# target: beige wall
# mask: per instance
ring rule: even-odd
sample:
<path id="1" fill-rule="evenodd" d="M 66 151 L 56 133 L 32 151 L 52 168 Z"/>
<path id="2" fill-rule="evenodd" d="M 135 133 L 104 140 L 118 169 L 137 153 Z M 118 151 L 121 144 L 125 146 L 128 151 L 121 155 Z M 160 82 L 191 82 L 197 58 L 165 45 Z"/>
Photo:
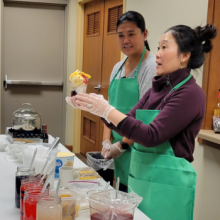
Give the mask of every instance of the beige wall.
<path id="1" fill-rule="evenodd" d="M 166 29 L 174 25 L 183 24 L 193 27 L 206 24 L 208 3 L 208 0 L 165 0 L 126 0 L 126 11 L 131 10 L 140 12 L 144 17 L 146 21 L 146 26 L 149 31 L 149 35 L 148 38 L 151 50 L 155 54 L 157 50 L 158 42 L 161 35 Z M 195 160 L 193 164 L 198 176 L 197 183 L 195 207 L 194 220 L 216 220 L 220 219 L 220 168 L 220 151 L 209 147 L 201 145 L 196 142 L 194 156 Z M 201 69 L 194 73 L 197 82 L 201 87 L 202 79 L 202 69 Z"/>

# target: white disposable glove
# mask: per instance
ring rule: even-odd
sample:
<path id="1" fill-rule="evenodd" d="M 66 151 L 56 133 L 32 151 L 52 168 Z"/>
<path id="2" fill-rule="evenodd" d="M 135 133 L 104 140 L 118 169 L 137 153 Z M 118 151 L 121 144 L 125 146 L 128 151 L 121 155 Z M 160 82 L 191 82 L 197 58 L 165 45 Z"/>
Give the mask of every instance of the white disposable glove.
<path id="1" fill-rule="evenodd" d="M 76 100 L 75 103 L 81 110 L 87 111 L 95 115 L 99 116 L 103 118 L 109 123 L 111 122 L 108 120 L 108 116 L 109 114 L 114 108 L 113 106 L 109 105 L 108 101 L 104 99 L 105 98 L 101 95 L 99 95 L 92 93 L 88 94 L 79 92 L 75 97 Z"/>
<path id="2" fill-rule="evenodd" d="M 115 143 L 110 146 L 110 150 L 107 151 L 106 156 L 104 156 L 105 159 L 118 158 L 123 154 L 126 150 L 121 149 L 119 146 L 119 142 L 117 142 Z"/>
<path id="3" fill-rule="evenodd" d="M 75 97 L 66 97 L 65 99 L 68 104 L 69 104 L 74 108 L 78 108 L 78 105 L 76 103 Z"/>
<path id="4" fill-rule="evenodd" d="M 103 141 L 102 144 L 103 148 L 102 146 L 102 150 L 101 154 L 104 158 L 108 156 L 106 155 L 110 149 L 112 143 L 111 142 L 109 139 L 107 139 Z"/>

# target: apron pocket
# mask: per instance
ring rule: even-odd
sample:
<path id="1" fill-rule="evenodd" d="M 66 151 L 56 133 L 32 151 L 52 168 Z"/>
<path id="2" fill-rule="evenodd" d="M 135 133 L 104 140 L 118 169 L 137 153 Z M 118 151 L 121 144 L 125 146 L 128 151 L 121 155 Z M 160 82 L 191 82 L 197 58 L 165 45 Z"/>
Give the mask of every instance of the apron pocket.
<path id="1" fill-rule="evenodd" d="M 195 193 L 195 187 L 189 188 L 180 187 L 151 182 L 133 178 L 131 175 L 129 175 L 128 184 L 134 192 L 143 197 L 143 201 L 141 203 L 138 208 L 143 212 L 150 218 L 153 220 L 193 220 L 194 201 Z"/>
<path id="2" fill-rule="evenodd" d="M 129 149 L 125 152 L 124 152 L 120 158 L 114 159 L 114 163 L 115 175 L 116 179 L 118 177 L 120 177 L 120 182 L 125 185 L 127 186 L 128 184 L 128 180 L 131 158 L 131 149 Z"/>

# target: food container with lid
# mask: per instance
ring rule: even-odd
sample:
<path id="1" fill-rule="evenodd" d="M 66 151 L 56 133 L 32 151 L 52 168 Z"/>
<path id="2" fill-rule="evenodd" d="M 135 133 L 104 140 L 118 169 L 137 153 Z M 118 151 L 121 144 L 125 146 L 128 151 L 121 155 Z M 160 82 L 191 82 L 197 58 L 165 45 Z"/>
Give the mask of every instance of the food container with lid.
<path id="1" fill-rule="evenodd" d="M 64 166 L 68 166 L 73 167 L 74 159 L 75 154 L 71 152 L 58 152 L 57 154 L 56 161 L 55 174 L 55 178 L 59 178 L 59 168 Z"/>
<path id="2" fill-rule="evenodd" d="M 91 181 L 96 182 L 100 184 L 100 182 L 102 179 L 102 178 L 93 168 L 89 167 L 84 167 L 86 168 L 80 168 L 74 169 L 74 180 L 85 181 Z"/>
<path id="3" fill-rule="evenodd" d="M 41 115 L 32 108 L 30 103 L 23 103 L 21 108 L 17 110 L 12 114 L 13 116 L 12 120 L 13 124 L 13 128 L 16 130 L 22 129 L 26 131 L 31 131 L 35 129 L 41 129 Z"/>
<path id="4" fill-rule="evenodd" d="M 60 189 L 58 193 L 58 194 L 61 198 L 62 212 L 62 219 L 65 220 L 75 220 L 76 216 L 77 218 L 80 202 L 81 196 L 76 192 L 72 190 L 68 189 Z M 51 196 L 55 196 L 56 191 L 51 191 L 50 194 Z"/>

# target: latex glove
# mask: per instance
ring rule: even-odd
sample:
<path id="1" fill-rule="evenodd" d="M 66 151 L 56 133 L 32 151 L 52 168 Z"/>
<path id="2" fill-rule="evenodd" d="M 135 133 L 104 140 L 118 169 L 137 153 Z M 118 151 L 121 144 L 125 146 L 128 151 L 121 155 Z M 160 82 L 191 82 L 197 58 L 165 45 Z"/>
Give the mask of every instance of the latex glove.
<path id="1" fill-rule="evenodd" d="M 108 151 L 107 152 L 106 156 L 104 157 L 105 159 L 118 158 L 123 154 L 126 150 L 121 149 L 119 146 L 119 142 L 117 142 L 115 143 L 110 146 L 110 150 Z"/>
<path id="2" fill-rule="evenodd" d="M 76 103 L 75 97 L 66 97 L 65 99 L 68 104 L 69 104 L 74 108 L 78 108 L 78 105 Z"/>
<path id="3" fill-rule="evenodd" d="M 87 111 L 95 115 L 99 116 L 103 118 L 109 123 L 111 122 L 108 120 L 108 116 L 110 112 L 115 108 L 109 104 L 107 100 L 105 100 L 103 96 L 92 93 L 88 94 L 79 92 L 75 97 L 76 98 L 76 102 L 75 102 L 81 110 Z"/>
<path id="4" fill-rule="evenodd" d="M 101 154 L 104 158 L 108 156 L 107 155 L 108 151 L 110 151 L 110 148 L 112 144 L 110 140 L 108 139 L 107 139 L 103 141 L 102 144 L 103 148 L 102 146 L 102 150 Z"/>

